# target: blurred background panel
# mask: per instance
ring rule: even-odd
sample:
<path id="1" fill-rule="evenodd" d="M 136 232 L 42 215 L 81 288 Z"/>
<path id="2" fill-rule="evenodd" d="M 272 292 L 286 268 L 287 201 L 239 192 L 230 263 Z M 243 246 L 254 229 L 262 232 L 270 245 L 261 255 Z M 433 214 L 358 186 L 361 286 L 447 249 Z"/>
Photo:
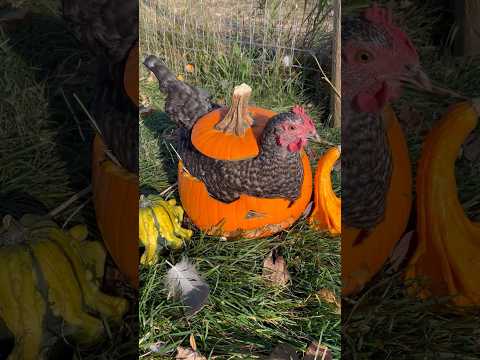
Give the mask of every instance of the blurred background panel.
<path id="1" fill-rule="evenodd" d="M 0 232 L 0 245 L 2 270 L 0 359 L 97 359 L 136 359 L 138 339 L 136 281 L 120 267 L 117 259 L 109 253 L 111 247 L 99 225 L 96 202 L 100 195 L 92 191 L 92 153 L 94 138 L 106 134 L 105 144 L 111 148 L 109 160 L 131 172 L 136 172 L 138 165 L 138 110 L 124 86 L 126 60 L 138 37 L 138 3 L 120 7 L 116 1 L 65 1 L 65 8 L 76 9 L 65 17 L 62 1 L 46 0 L 42 1 L 0 1 L 0 84 L 0 215 L 3 220 Z M 133 232 L 137 235 L 138 185 L 132 211 L 135 215 Z M 111 218 L 118 216 L 124 203 L 112 204 Z M 117 135 L 128 127 L 132 130 L 121 138 Z M 137 236 L 130 240 L 137 250 Z M 107 52 L 108 46 L 123 50 Z M 104 42 L 96 42 L 95 36 L 103 38 Z M 124 28 L 114 27 L 120 20 Z M 129 256 L 139 262 L 135 252 Z M 103 191 L 111 191 L 108 186 Z"/>

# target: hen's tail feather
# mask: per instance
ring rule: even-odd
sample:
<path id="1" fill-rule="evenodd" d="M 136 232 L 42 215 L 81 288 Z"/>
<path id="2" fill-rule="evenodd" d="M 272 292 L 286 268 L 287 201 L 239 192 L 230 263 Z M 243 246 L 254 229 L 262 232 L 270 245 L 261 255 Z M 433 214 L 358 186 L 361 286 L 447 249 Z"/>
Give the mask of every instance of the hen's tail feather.
<path id="1" fill-rule="evenodd" d="M 218 106 L 212 103 L 209 95 L 207 91 L 191 86 L 183 81 L 177 80 L 173 73 L 155 56 L 149 54 L 144 61 L 144 65 L 155 75 L 158 81 L 160 90 L 167 95 L 165 106 L 165 111 L 171 119 L 179 126 L 187 129 L 191 129 L 197 120 L 202 116 Z"/>
<path id="2" fill-rule="evenodd" d="M 168 93 L 169 89 L 171 85 L 179 83 L 179 82 L 174 75 L 157 57 L 153 55 L 149 55 L 144 61 L 144 65 L 154 74 L 157 79 L 159 83 L 160 90 L 165 93 Z"/>

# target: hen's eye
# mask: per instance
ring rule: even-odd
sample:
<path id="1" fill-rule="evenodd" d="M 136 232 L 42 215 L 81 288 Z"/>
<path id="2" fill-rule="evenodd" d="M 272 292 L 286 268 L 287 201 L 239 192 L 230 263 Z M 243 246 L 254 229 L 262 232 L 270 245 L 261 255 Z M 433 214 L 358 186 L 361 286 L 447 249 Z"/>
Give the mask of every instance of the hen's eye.
<path id="1" fill-rule="evenodd" d="M 289 128 L 289 130 L 294 130 L 297 128 L 293 125 L 290 125 Z"/>
<path id="2" fill-rule="evenodd" d="M 362 51 L 357 52 L 356 56 L 356 60 L 359 62 L 363 63 L 367 63 L 373 60 L 373 56 L 370 52 L 362 50 Z"/>

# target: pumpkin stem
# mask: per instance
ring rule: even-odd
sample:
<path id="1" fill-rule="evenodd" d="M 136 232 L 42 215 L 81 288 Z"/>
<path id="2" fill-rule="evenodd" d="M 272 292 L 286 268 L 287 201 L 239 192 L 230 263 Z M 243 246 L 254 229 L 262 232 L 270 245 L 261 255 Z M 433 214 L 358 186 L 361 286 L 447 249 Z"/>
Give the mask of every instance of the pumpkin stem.
<path id="1" fill-rule="evenodd" d="M 215 125 L 215 129 L 231 134 L 235 134 L 237 136 L 243 136 L 248 128 L 253 124 L 253 120 L 248 112 L 248 101 L 251 95 L 252 89 L 246 84 L 242 84 L 234 88 L 232 103 L 227 113 L 223 119 Z"/>
<path id="2" fill-rule="evenodd" d="M 0 247 L 5 246 L 10 246 L 20 244 L 25 242 L 26 235 L 26 231 L 22 224 L 11 216 L 9 215 L 5 215 L 2 221 L 0 229 Z"/>

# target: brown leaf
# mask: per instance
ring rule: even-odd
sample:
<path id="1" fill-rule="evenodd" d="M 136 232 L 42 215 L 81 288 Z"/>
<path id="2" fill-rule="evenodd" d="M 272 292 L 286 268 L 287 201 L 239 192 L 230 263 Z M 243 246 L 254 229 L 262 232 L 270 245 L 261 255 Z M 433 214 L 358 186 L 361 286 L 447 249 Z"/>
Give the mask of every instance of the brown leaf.
<path id="1" fill-rule="evenodd" d="M 327 346 L 316 343 L 318 342 L 313 342 L 307 349 L 304 356 L 303 360 L 332 360 L 333 358 L 331 351 L 329 350 Z"/>
<path id="2" fill-rule="evenodd" d="M 285 344 L 278 344 L 274 349 L 268 358 L 268 360 L 299 360 L 299 358 L 297 354 L 295 349 L 289 345 Z"/>
<path id="3" fill-rule="evenodd" d="M 390 263 L 390 270 L 393 272 L 397 272 L 407 256 L 414 233 L 413 229 L 412 231 L 405 233 L 401 239 L 397 243 L 391 254 L 389 259 Z"/>
<path id="4" fill-rule="evenodd" d="M 277 255 L 275 250 L 272 250 L 269 255 L 265 259 L 263 265 L 263 275 L 265 279 L 275 284 L 285 286 L 289 282 L 290 278 L 288 271 L 287 265 L 283 257 Z"/>
<path id="5" fill-rule="evenodd" d="M 180 346 L 178 347 L 177 348 L 177 354 L 175 359 L 178 360 L 207 360 L 207 358 L 203 356 L 199 353 L 195 351 L 190 348 L 184 348 Z"/>
<path id="6" fill-rule="evenodd" d="M 325 288 L 323 288 L 318 292 L 318 296 L 324 301 L 328 303 L 334 304 L 336 308 L 336 312 L 340 314 L 341 309 L 341 305 L 340 301 L 337 297 L 334 292 L 329 289 Z"/>

